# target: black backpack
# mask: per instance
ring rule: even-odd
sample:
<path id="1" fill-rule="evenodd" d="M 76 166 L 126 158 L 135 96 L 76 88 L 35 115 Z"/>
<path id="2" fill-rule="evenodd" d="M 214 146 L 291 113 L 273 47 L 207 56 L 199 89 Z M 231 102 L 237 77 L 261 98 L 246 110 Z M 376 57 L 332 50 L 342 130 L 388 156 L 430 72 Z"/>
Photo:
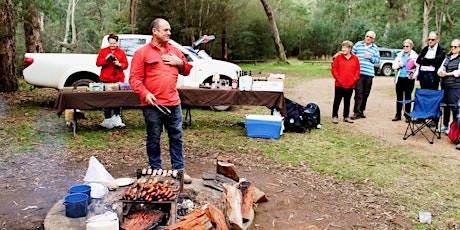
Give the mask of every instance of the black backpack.
<path id="1" fill-rule="evenodd" d="M 307 129 L 307 123 L 305 119 L 304 113 L 305 107 L 289 99 L 285 98 L 286 110 L 287 114 L 285 118 L 284 119 L 284 127 L 286 132 L 293 132 L 304 133 Z"/>
<path id="2" fill-rule="evenodd" d="M 310 103 L 306 105 L 304 111 L 303 110 L 304 118 L 306 121 L 306 125 L 308 130 L 321 128 L 321 126 L 320 109 L 318 105 L 314 103 Z"/>

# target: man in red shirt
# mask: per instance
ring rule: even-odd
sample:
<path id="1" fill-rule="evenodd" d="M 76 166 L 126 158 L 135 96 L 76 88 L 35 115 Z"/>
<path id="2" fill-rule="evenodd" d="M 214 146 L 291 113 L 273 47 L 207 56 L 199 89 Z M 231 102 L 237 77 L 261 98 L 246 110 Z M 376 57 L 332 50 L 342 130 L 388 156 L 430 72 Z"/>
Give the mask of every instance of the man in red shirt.
<path id="1" fill-rule="evenodd" d="M 182 114 L 181 103 L 176 86 L 179 74 L 186 76 L 189 75 L 192 65 L 189 64 L 181 51 L 168 43 L 171 33 L 171 28 L 168 22 L 160 17 L 151 21 L 150 28 L 153 36 L 151 42 L 136 51 L 131 62 L 130 77 L 130 87 L 140 96 L 143 113 L 145 119 L 147 136 L 146 145 L 147 153 L 149 160 L 149 164 L 152 169 L 162 169 L 160 141 L 161 134 L 164 126 L 168 134 L 172 170 L 184 170 L 182 131 Z M 186 174 L 184 174 L 184 183 L 191 183 L 191 178 Z M 161 110 L 153 105 L 159 105 L 164 106 L 169 110 Z"/>
<path id="2" fill-rule="evenodd" d="M 344 121 L 350 123 L 354 123 L 349 116 L 349 110 L 351 97 L 356 83 L 360 77 L 360 66 L 359 59 L 351 51 L 353 44 L 351 41 L 344 41 L 342 44 L 342 53 L 337 56 L 333 62 L 331 71 L 333 76 L 335 79 L 335 92 L 333 105 L 332 118 L 332 122 L 337 125 L 338 121 L 338 113 L 339 107 L 343 97 L 344 102 L 343 115 Z"/>

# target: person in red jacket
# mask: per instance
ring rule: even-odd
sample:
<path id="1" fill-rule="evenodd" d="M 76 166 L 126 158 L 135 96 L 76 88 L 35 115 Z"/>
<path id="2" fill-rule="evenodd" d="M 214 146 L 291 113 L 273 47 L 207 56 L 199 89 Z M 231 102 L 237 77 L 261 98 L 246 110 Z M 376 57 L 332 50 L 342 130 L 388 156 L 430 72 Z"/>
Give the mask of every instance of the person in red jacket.
<path id="1" fill-rule="evenodd" d="M 128 61 L 125 53 L 122 49 L 118 47 L 118 38 L 117 34 L 113 33 L 108 36 L 109 46 L 100 50 L 97 57 L 96 64 L 98 67 L 102 67 L 100 75 L 99 80 L 104 83 L 112 83 L 125 82 L 125 76 L 123 70 L 128 69 Z M 120 106 L 115 108 L 104 108 L 104 115 L 105 119 L 100 125 L 106 128 L 121 127 L 125 126 L 121 118 L 122 109 Z M 114 114 L 112 115 L 112 109 Z"/>
<path id="2" fill-rule="evenodd" d="M 356 55 L 351 52 L 353 45 L 352 41 L 345 40 L 347 41 L 342 42 L 342 53 L 337 56 L 334 60 L 332 64 L 332 74 L 335 79 L 335 92 L 333 105 L 332 118 L 332 122 L 337 125 L 338 121 L 338 113 L 339 107 L 343 97 L 344 103 L 344 107 L 343 112 L 344 122 L 353 123 L 353 122 L 349 116 L 350 108 L 350 102 L 356 82 L 357 82 L 360 76 L 360 67 L 359 60 Z"/>

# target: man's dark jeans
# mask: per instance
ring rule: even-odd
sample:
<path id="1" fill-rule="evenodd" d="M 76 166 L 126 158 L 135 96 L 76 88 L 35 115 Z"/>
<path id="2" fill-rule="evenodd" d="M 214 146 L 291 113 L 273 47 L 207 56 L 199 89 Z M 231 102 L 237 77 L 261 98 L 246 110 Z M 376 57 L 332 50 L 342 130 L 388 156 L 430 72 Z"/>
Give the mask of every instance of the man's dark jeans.
<path id="1" fill-rule="evenodd" d="M 373 77 L 374 76 L 369 76 L 361 74 L 359 80 L 356 82 L 355 87 L 354 106 L 354 110 L 353 108 L 354 113 L 359 115 L 363 115 L 365 108 L 366 110 L 367 100 L 368 98 L 372 87 Z"/>
<path id="2" fill-rule="evenodd" d="M 170 154 L 172 169 L 177 170 L 184 170 L 184 161 L 182 153 L 183 149 L 182 132 L 182 110 L 180 105 L 175 106 L 166 106 L 171 112 L 171 114 L 167 115 L 158 110 L 156 107 L 150 106 L 143 106 L 142 108 L 146 125 L 147 136 L 146 147 L 150 165 L 152 169 L 161 169 L 162 167 L 161 157 L 160 138 L 164 126 L 168 134 Z"/>

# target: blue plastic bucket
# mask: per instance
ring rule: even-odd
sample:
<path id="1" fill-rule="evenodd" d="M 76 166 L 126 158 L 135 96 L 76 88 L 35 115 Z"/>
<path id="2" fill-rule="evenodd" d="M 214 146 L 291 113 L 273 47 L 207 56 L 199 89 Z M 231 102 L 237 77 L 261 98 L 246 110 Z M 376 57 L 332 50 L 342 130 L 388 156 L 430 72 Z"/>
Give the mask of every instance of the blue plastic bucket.
<path id="1" fill-rule="evenodd" d="M 87 201 L 89 206 L 90 202 L 91 204 L 91 186 L 85 184 L 81 184 L 79 185 L 71 186 L 69 190 L 71 194 L 74 193 L 83 193 L 87 195 L 88 197 Z"/>
<path id="2" fill-rule="evenodd" d="M 73 194 L 66 195 L 64 198 L 64 205 L 66 206 L 65 210 L 66 214 L 67 217 L 76 218 L 84 217 L 87 215 L 88 211 L 88 205 L 87 201 L 89 196 L 83 193 L 71 193 Z"/>

